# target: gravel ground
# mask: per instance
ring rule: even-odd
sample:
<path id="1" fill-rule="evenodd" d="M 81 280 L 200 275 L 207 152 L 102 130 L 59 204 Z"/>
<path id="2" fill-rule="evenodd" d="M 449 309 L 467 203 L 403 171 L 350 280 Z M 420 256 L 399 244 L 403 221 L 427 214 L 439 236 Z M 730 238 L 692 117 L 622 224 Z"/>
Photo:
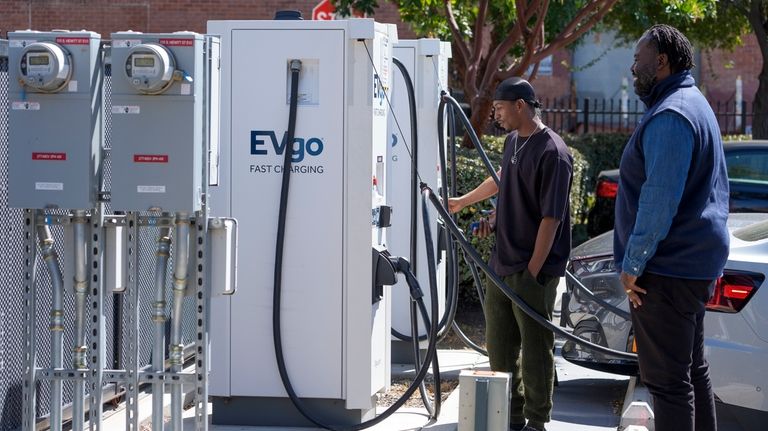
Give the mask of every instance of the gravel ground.
<path id="1" fill-rule="evenodd" d="M 484 318 L 482 310 L 479 305 L 475 307 L 458 309 L 456 320 L 463 333 L 481 347 L 485 348 L 485 335 Z M 405 392 L 411 383 L 411 379 L 403 378 L 394 379 L 389 390 L 379 398 L 378 407 L 388 407 L 395 403 Z M 468 349 L 452 329 L 438 344 L 438 349 Z M 442 398 L 443 402 L 458 385 L 458 379 L 442 379 L 441 386 Z M 418 408 L 424 407 L 419 390 L 417 390 L 406 402 L 405 406 Z M 434 399 L 434 382 L 431 375 L 427 375 L 426 386 L 430 399 Z"/>
<path id="2" fill-rule="evenodd" d="M 381 396 L 377 405 L 381 407 L 388 407 L 395 403 L 406 391 L 412 381 L 405 378 L 393 379 L 390 390 Z M 441 385 L 441 400 L 445 401 L 450 394 L 458 385 L 458 380 L 442 380 Z M 404 406 L 409 407 L 420 408 L 424 406 L 419 390 L 416 390 L 412 396 L 406 402 Z M 431 402 L 434 400 L 434 382 L 430 375 L 428 376 L 426 388 Z"/>

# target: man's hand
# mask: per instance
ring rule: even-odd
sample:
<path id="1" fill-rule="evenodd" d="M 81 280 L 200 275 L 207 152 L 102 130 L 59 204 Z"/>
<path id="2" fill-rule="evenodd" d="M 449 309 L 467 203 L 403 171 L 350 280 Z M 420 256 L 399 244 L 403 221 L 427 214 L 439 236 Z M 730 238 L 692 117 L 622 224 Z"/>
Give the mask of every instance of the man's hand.
<path id="1" fill-rule="evenodd" d="M 495 225 L 496 217 L 495 211 L 491 211 L 491 212 L 488 218 L 482 218 L 479 220 L 479 224 L 477 228 L 473 229 L 473 235 L 477 236 L 480 238 L 484 238 L 492 234 L 495 229 Z"/>
<path id="2" fill-rule="evenodd" d="M 463 209 L 466 205 L 463 203 L 461 198 L 455 197 L 457 198 L 449 198 L 448 201 L 448 209 L 450 213 L 455 213 Z"/>
<path id="3" fill-rule="evenodd" d="M 648 292 L 646 290 L 640 287 L 635 284 L 638 277 L 628 274 L 624 272 L 621 272 L 620 279 L 622 286 L 625 290 L 630 302 L 635 309 L 642 305 L 642 301 L 640 297 L 640 293 L 645 294 Z"/>
<path id="4" fill-rule="evenodd" d="M 492 234 L 493 228 L 490 222 L 485 218 L 481 218 L 478 225 L 475 229 L 474 228 L 472 234 L 480 238 L 484 238 Z"/>

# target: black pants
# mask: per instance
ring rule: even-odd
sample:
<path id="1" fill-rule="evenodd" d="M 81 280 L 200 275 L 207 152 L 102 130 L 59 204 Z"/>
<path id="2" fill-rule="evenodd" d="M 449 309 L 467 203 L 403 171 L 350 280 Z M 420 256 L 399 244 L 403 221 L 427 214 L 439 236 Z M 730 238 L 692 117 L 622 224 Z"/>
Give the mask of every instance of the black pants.
<path id="1" fill-rule="evenodd" d="M 642 305 L 636 309 L 632 309 L 632 321 L 637 345 L 641 378 L 653 397 L 656 431 L 715 431 L 717 427 L 713 392 L 709 375 L 709 367 L 704 355 L 703 322 L 706 302 L 711 295 L 713 283 L 709 281 L 674 278 L 645 273 L 637 280 L 637 285 L 647 290 L 647 295 L 641 295 Z"/>

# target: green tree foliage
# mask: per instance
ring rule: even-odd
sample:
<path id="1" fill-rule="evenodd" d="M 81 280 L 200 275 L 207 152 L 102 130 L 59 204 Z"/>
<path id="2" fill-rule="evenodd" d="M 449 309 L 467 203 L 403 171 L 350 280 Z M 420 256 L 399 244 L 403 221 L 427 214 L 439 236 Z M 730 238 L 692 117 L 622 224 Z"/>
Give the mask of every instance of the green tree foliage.
<path id="1" fill-rule="evenodd" d="M 702 49 L 720 48 L 731 49 L 742 44 L 742 36 L 750 32 L 750 27 L 744 14 L 727 1 L 709 0 L 666 0 L 660 1 L 638 0 L 621 0 L 614 7 L 601 24 L 603 28 L 615 29 L 624 40 L 631 43 L 637 40 L 645 30 L 655 24 L 668 24 L 677 28 L 686 35 L 693 44 Z"/>
<path id="2" fill-rule="evenodd" d="M 732 7 L 743 15 L 747 20 L 756 37 L 760 49 L 763 62 L 762 69 L 758 77 L 758 89 L 754 101 L 754 111 L 752 135 L 757 139 L 768 139 L 768 2 L 761 0 L 732 0 L 722 2 Z"/>
<path id="3" fill-rule="evenodd" d="M 477 131 L 482 131 L 490 112 L 490 98 L 497 83 L 509 76 L 521 76 L 533 80 L 536 75 L 536 64 L 554 52 L 577 43 L 586 32 L 594 28 L 600 30 L 615 29 L 624 40 L 632 44 L 647 28 L 657 23 L 666 23 L 681 29 L 698 48 L 732 48 L 742 43 L 741 37 L 750 31 L 748 14 L 756 15 L 755 10 L 759 10 L 763 20 L 752 19 L 754 28 L 756 21 L 762 23 L 763 35 L 768 31 L 767 9 L 763 0 L 720 1 L 716 0 L 514 0 L 388 0 L 398 6 L 402 19 L 409 24 L 419 36 L 439 38 L 452 41 L 454 57 L 452 61 L 463 91 L 472 108 L 472 122 Z M 338 10 L 343 14 L 354 8 L 374 17 L 379 4 L 376 0 L 335 0 Z M 766 73 L 766 88 L 768 93 L 768 73 Z M 532 73 L 528 73 L 530 65 L 534 65 Z"/>
<path id="4" fill-rule="evenodd" d="M 491 109 L 491 101 L 493 90 L 500 81 L 510 76 L 524 76 L 529 79 L 535 79 L 539 64 L 544 58 L 573 43 L 601 21 L 617 0 L 478 0 L 390 0 L 398 6 L 402 19 L 410 24 L 418 35 L 451 40 L 453 56 L 452 63 L 465 96 L 472 109 L 471 121 L 476 131 L 482 131 L 487 124 Z M 375 0 L 335 0 L 337 10 L 344 16 L 353 8 L 374 16 L 379 3 Z"/>

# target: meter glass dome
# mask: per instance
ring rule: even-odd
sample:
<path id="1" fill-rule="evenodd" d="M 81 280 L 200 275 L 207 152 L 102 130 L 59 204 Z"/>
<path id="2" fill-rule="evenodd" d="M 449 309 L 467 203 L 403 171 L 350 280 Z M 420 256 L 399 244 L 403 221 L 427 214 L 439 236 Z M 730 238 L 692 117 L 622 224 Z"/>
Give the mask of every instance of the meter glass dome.
<path id="1" fill-rule="evenodd" d="M 159 94 L 167 90 L 173 84 L 173 73 L 175 69 L 175 60 L 172 53 L 162 45 L 154 43 L 144 43 L 136 46 L 132 48 L 125 62 L 125 68 L 126 78 L 133 88 L 140 93 L 147 94 Z"/>
<path id="2" fill-rule="evenodd" d="M 21 80 L 28 88 L 42 92 L 57 92 L 64 88 L 69 81 L 72 73 L 70 55 L 62 46 L 52 42 L 39 42 L 28 45 L 23 52 L 18 65 Z"/>

